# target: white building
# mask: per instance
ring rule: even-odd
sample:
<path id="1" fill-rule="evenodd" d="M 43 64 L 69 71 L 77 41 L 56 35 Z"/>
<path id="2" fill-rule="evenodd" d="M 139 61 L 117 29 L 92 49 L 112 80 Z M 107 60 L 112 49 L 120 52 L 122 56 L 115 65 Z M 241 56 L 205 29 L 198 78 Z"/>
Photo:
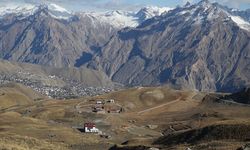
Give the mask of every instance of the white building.
<path id="1" fill-rule="evenodd" d="M 87 133 L 98 133 L 99 131 L 99 129 L 97 129 L 95 124 L 93 123 L 85 123 L 84 126 L 84 131 Z"/>

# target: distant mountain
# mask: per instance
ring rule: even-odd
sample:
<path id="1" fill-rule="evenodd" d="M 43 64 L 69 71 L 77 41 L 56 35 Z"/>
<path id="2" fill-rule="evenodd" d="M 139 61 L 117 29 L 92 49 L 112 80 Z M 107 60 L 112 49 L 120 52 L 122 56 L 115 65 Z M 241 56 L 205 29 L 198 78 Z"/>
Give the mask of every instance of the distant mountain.
<path id="1" fill-rule="evenodd" d="M 75 16 L 80 16 L 85 17 L 87 16 L 104 23 L 106 24 L 107 23 L 117 28 L 131 27 L 135 27 L 147 19 L 149 19 L 153 17 L 158 16 L 171 10 L 171 8 L 167 7 L 157 7 L 153 6 L 145 7 L 141 9 L 137 12 L 138 11 L 132 12 L 134 11 L 119 11 L 119 10 L 107 12 L 71 12 L 60 6 L 52 3 L 51 3 L 47 5 L 38 5 L 26 4 L 19 6 L 21 5 L 9 5 L 2 7 L 0 7 L 0 18 L 2 18 L 8 15 L 15 15 L 17 18 L 22 19 L 26 17 L 28 17 L 35 14 L 42 9 L 47 9 L 47 13 L 53 18 L 66 20 L 71 19 Z"/>
<path id="2" fill-rule="evenodd" d="M 166 13 L 171 10 L 172 10 L 172 8 L 166 7 L 162 7 L 148 6 L 150 7 L 145 7 L 140 10 L 136 13 L 136 17 L 137 16 L 142 20 L 144 20 L 149 19 L 153 17 L 162 15 L 162 14 Z"/>
<path id="3" fill-rule="evenodd" d="M 30 4 L 25 4 L 21 6 L 16 5 L 12 4 L 12 5 L 10 4 L 6 6 L 0 6 L 0 16 L 2 17 L 9 14 L 24 15 L 29 15 L 33 14 L 36 10 L 34 5 Z"/>
<path id="4" fill-rule="evenodd" d="M 87 64 L 90 67 L 101 70 L 107 73 L 112 80 L 128 85 L 148 85 L 171 84 L 178 87 L 187 88 L 191 88 L 200 90 L 221 91 L 234 91 L 250 84 L 250 41 L 249 22 L 241 17 L 231 13 L 216 3 L 213 4 L 206 0 L 204 0 L 194 5 L 188 5 L 174 9 L 163 15 L 147 20 L 134 29 L 125 29 L 118 32 L 101 50 L 98 54 L 94 56 L 92 61 Z"/>
<path id="5" fill-rule="evenodd" d="M 87 14 L 93 17 L 98 19 L 103 22 L 108 23 L 117 28 L 132 27 L 136 27 L 141 23 L 144 21 L 153 17 L 162 15 L 162 14 L 167 12 L 172 9 L 171 8 L 165 7 L 159 8 L 161 7 L 145 7 L 136 12 L 118 11 L 113 11 L 105 13 L 95 13 L 97 12 L 89 13 L 82 13 L 80 14 L 85 15 Z"/>
<path id="6" fill-rule="evenodd" d="M 19 5 L 11 4 L 7 4 L 7 6 L 1 7 L 0 8 L 0 16 L 1 18 L 6 16 L 9 15 L 14 15 L 18 17 L 20 19 L 27 17 L 31 15 L 33 15 L 42 9 L 47 9 L 49 14 L 54 17 L 60 19 L 68 19 L 74 15 L 69 11 L 62 7 L 52 3 L 51 4 L 45 5 L 37 5 L 27 4 Z"/>
<path id="7" fill-rule="evenodd" d="M 225 10 L 226 9 L 232 14 L 236 16 L 239 16 L 245 20 L 249 22 L 250 20 L 250 9 L 243 10 L 233 9 L 231 7 L 231 9 L 224 6 Z"/>
<path id="8" fill-rule="evenodd" d="M 244 11 L 234 11 L 233 13 L 237 15 L 242 17 L 243 18 L 248 21 L 250 21 L 250 9 L 248 9 Z"/>

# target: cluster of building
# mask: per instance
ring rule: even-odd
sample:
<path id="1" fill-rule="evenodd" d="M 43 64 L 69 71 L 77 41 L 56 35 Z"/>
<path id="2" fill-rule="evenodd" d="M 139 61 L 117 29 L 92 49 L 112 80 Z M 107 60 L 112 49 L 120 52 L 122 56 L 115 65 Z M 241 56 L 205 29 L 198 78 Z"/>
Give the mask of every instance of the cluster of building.
<path id="1" fill-rule="evenodd" d="M 77 98 L 85 96 L 94 96 L 99 95 L 110 92 L 114 90 L 112 87 L 86 87 L 82 84 L 79 82 L 68 79 L 60 78 L 62 77 L 52 76 L 48 76 L 48 79 L 52 79 L 50 80 L 56 79 L 54 80 L 59 79 L 65 82 L 65 86 L 47 85 L 43 83 L 42 82 L 41 77 L 32 73 L 22 72 L 21 71 L 16 74 L 10 74 L 12 75 L 1 73 L 0 76 L 0 84 L 6 84 L 12 82 L 14 82 L 19 83 L 31 88 L 36 91 L 51 98 L 62 99 L 70 99 Z"/>
<path id="2" fill-rule="evenodd" d="M 115 100 L 113 99 L 109 99 L 105 100 L 97 100 L 95 105 L 92 107 L 92 111 L 96 113 L 121 113 L 123 111 L 122 107 L 117 105 L 116 103 L 115 105 Z"/>

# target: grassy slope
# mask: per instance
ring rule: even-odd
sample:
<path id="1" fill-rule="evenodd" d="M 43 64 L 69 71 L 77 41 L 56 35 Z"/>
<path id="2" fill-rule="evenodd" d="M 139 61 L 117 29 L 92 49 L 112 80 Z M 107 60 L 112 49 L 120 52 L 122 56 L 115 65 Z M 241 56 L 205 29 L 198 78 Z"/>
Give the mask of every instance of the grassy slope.
<path id="1" fill-rule="evenodd" d="M 14 106 L 21 106 L 31 104 L 33 103 L 35 99 L 41 98 L 45 97 L 41 95 L 26 87 L 19 84 L 11 83 L 10 84 L 2 85 L 0 88 L 0 109 L 5 109 Z"/>
<path id="2" fill-rule="evenodd" d="M 202 100 L 205 94 L 191 91 L 178 91 L 163 87 L 135 88 L 111 93 L 100 96 L 89 98 L 83 98 L 76 100 L 59 101 L 55 100 L 47 100 L 33 103 L 26 106 L 19 107 L 11 110 L 19 113 L 12 112 L 0 114 L 0 147 L 6 143 L 7 146 L 13 139 L 13 145 L 19 145 L 15 143 L 23 143 L 23 147 L 28 146 L 32 143 L 38 147 L 44 146 L 44 148 L 53 147 L 61 147 L 67 149 L 93 149 L 93 145 L 100 147 L 101 143 L 121 143 L 128 139 L 128 146 L 137 144 L 138 142 L 144 145 L 151 146 L 154 140 L 158 138 L 157 136 L 148 136 L 147 134 L 153 132 L 167 132 L 171 128 L 177 131 L 172 133 L 177 137 L 190 132 L 198 133 L 202 132 L 209 126 L 230 125 L 234 126 L 243 125 L 250 121 L 250 109 L 247 107 L 217 103 L 210 99 Z M 75 106 L 82 102 L 82 105 L 89 105 L 88 99 L 112 99 L 124 107 L 126 111 L 121 114 L 106 114 L 78 113 Z M 79 125 L 84 122 L 98 120 L 97 125 L 104 124 L 108 125 L 100 129 L 111 134 L 112 132 L 112 139 L 108 140 L 101 139 L 97 136 L 82 134 L 70 127 L 73 125 Z M 213 137 L 209 136 L 212 138 L 202 140 L 196 145 L 202 148 L 210 146 L 220 148 L 231 144 L 224 141 L 213 141 Z M 180 142 L 173 146 L 173 149 L 181 149 L 191 145 Z M 230 148 L 241 145 L 243 142 L 241 140 L 232 142 Z M 162 106 L 162 107 L 140 114 L 138 112 L 155 107 Z M 151 130 L 144 126 L 149 125 L 158 125 L 158 128 Z M 161 144 L 161 148 L 172 148 L 167 145 Z M 178 100 L 174 103 L 170 103 L 170 105 L 164 105 L 164 104 Z M 140 130 L 135 132 L 134 128 Z M 136 122 L 129 122 L 134 119 Z M 213 131 L 218 131 L 216 127 Z M 28 114 L 25 111 L 30 110 Z M 95 146 L 94 149 L 100 149 Z M 85 147 L 89 144 L 89 148 Z M 140 132 L 145 132 L 144 134 Z"/>

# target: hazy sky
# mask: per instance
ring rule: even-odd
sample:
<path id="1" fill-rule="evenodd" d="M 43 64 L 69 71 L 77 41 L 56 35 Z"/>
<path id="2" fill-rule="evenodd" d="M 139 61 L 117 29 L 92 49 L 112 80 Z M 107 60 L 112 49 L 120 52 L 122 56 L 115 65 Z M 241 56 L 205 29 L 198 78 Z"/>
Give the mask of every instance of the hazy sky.
<path id="1" fill-rule="evenodd" d="M 139 7 L 152 5 L 157 6 L 161 6 L 174 7 L 177 5 L 182 5 L 189 1 L 192 3 L 196 3 L 200 0 L 0 0 L 0 6 L 5 4 L 8 3 L 24 3 L 22 2 L 31 3 L 45 3 L 50 2 L 55 3 L 73 11 L 73 10 L 77 11 L 81 10 L 94 11 L 101 10 L 99 11 L 108 10 L 134 10 L 139 8 Z M 237 8 L 245 9 L 250 8 L 250 0 L 209 0 L 215 2 L 216 1 L 222 4 L 226 5 L 230 7 Z"/>

